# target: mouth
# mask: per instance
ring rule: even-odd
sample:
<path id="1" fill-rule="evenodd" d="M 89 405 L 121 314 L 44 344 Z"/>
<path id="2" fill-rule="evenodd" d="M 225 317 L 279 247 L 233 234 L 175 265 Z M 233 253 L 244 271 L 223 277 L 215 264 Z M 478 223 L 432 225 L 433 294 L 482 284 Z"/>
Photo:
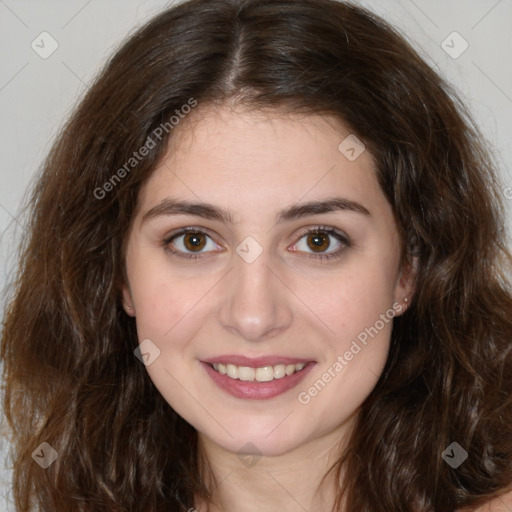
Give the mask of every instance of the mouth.
<path id="1" fill-rule="evenodd" d="M 211 363 L 210 365 L 215 371 L 232 379 L 237 380 L 251 382 L 269 382 L 280 379 L 294 374 L 302 370 L 306 365 L 306 363 L 269 365 L 257 367 L 241 366 L 229 363 Z"/>
<path id="2" fill-rule="evenodd" d="M 222 390 L 237 398 L 264 400 L 275 397 L 295 387 L 301 382 L 317 363 L 310 360 L 300 360 L 288 358 L 271 358 L 252 360 L 238 356 L 239 357 L 225 357 L 212 359 L 208 361 L 200 361 L 202 365 L 215 384 Z M 272 364 L 264 364 L 271 360 Z"/>

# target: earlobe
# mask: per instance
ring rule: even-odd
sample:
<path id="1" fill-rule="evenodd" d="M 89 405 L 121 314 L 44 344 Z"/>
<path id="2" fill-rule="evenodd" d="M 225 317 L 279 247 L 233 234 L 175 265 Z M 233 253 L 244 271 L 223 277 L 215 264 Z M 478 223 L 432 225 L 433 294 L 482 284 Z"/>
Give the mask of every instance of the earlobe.
<path id="1" fill-rule="evenodd" d="M 135 309 L 129 288 L 125 285 L 123 285 L 122 288 L 122 304 L 125 311 L 129 316 L 134 317 L 136 316 Z"/>
<path id="2" fill-rule="evenodd" d="M 395 300 L 399 305 L 399 311 L 398 316 L 406 312 L 410 305 L 415 289 L 415 283 L 417 272 L 418 257 L 413 257 L 409 263 L 403 268 L 396 285 L 395 292 Z"/>

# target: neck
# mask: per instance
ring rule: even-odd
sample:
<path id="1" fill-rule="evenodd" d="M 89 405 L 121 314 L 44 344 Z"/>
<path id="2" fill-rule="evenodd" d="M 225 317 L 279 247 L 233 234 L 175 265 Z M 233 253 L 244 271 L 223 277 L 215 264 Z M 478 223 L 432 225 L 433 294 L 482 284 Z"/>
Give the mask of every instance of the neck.
<path id="1" fill-rule="evenodd" d="M 284 512 L 295 512 L 307 510 L 316 510 L 331 511 L 341 484 L 336 478 L 336 467 L 323 479 L 327 472 L 338 460 L 347 438 L 347 424 L 343 430 L 337 430 L 303 444 L 290 452 L 277 456 L 262 456 L 258 459 L 244 459 L 245 465 L 238 454 L 227 451 L 201 434 L 198 435 L 198 447 L 202 459 L 205 455 L 214 481 L 212 502 L 207 504 L 197 499 L 195 512 L 225 512 L 235 510 L 239 512 L 273 512 L 277 510 Z"/>

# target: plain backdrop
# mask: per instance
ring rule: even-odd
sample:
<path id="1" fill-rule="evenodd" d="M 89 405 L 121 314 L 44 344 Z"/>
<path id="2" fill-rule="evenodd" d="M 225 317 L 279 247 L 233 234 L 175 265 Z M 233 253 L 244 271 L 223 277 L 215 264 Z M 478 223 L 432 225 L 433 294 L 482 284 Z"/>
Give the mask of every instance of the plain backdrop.
<path id="1" fill-rule="evenodd" d="M 176 3 L 157 0 L 0 0 L 0 274 L 0 286 L 2 291 L 16 264 L 16 244 L 24 229 L 19 213 L 25 192 L 50 147 L 59 128 L 87 89 L 92 79 L 121 41 L 138 26 L 166 7 Z M 510 233 L 512 224 L 512 49 L 512 2 L 507 0 L 364 0 L 359 3 L 370 8 L 399 28 L 418 51 L 438 72 L 454 85 L 477 121 L 499 164 Z M 10 470 L 0 463 L 0 511 L 15 512 L 10 497 Z M 9 447 L 3 439 L 0 445 L 2 460 Z M 0 304 L 3 310 L 5 292 L 1 293 Z M 55 47 L 53 54 L 44 55 Z"/>

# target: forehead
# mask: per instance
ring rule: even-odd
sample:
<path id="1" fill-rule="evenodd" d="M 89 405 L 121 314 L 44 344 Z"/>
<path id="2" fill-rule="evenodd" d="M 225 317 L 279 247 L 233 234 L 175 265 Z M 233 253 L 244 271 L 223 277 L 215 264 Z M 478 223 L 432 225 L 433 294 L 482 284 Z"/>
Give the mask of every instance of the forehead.
<path id="1" fill-rule="evenodd" d="M 334 117 L 288 114 L 278 112 L 237 110 L 229 107 L 199 108 L 181 123 L 173 132 L 165 155 L 141 191 L 140 202 L 148 205 L 165 199 L 168 195 L 221 205 L 229 205 L 230 210 L 255 214 L 262 211 L 278 211 L 286 204 L 342 195 L 349 200 L 372 203 L 368 209 L 383 208 L 386 202 L 376 179 L 374 159 L 368 151 L 363 151 L 354 159 L 347 158 L 345 141 L 354 135 Z"/>
<path id="2" fill-rule="evenodd" d="M 295 165 L 306 155 L 309 160 L 323 155 L 322 160 L 329 157 L 333 152 L 338 156 L 338 146 L 351 132 L 337 119 L 331 116 L 293 114 L 274 109 L 252 110 L 227 105 L 223 107 L 213 106 L 199 107 L 180 124 L 170 140 L 167 157 L 176 162 L 183 157 L 189 158 L 198 155 L 202 158 L 207 154 L 212 160 L 221 159 L 226 166 L 226 158 L 230 160 L 238 159 L 232 163 L 239 166 L 244 162 L 257 164 L 256 160 L 263 166 L 273 162 L 284 163 L 295 161 Z M 366 159 L 368 164 L 372 160 L 369 153 Z"/>

